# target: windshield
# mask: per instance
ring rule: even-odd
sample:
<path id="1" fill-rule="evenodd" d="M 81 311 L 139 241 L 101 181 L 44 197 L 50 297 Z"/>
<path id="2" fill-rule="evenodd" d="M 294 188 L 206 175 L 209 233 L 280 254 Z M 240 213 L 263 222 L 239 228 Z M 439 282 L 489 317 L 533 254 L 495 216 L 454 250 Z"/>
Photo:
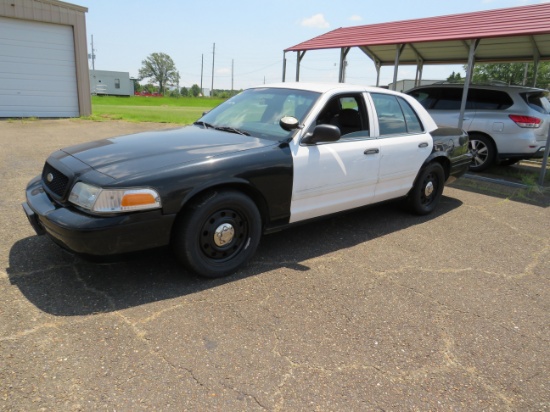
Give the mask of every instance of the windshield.
<path id="1" fill-rule="evenodd" d="M 258 88 L 256 89 L 248 89 L 218 106 L 199 119 L 196 124 L 228 131 L 237 131 L 243 134 L 248 134 L 255 137 L 266 138 L 271 140 L 280 141 L 289 137 L 294 133 L 284 130 L 279 124 L 280 119 L 285 116 L 292 116 L 297 118 L 301 124 L 321 93 L 301 90 L 274 88 Z"/>

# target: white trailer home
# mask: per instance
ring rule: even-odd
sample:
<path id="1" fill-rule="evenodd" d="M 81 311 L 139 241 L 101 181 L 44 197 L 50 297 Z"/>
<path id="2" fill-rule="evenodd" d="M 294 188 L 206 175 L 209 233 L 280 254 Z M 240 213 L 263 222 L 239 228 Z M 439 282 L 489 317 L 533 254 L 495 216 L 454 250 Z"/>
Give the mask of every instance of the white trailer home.
<path id="1" fill-rule="evenodd" d="M 134 82 L 131 80 L 128 72 L 123 72 L 99 70 L 90 70 L 90 85 L 92 94 L 103 95 L 109 95 L 130 96 L 134 94 Z"/>

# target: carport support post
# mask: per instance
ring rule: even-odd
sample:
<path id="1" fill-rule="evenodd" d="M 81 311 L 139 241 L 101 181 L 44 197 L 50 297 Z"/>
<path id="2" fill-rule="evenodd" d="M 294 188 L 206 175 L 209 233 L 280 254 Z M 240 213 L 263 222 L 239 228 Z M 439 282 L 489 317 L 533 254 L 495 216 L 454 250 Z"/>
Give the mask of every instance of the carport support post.
<path id="1" fill-rule="evenodd" d="M 285 82 L 286 80 L 286 63 L 287 65 L 286 56 L 286 52 L 283 52 L 283 69 L 282 78 L 282 82 Z"/>
<path id="2" fill-rule="evenodd" d="M 300 74 L 300 69 L 301 61 L 303 58 L 306 52 L 307 51 L 301 51 L 303 52 L 297 51 L 297 56 L 296 75 L 296 82 L 299 82 Z"/>
<path id="3" fill-rule="evenodd" d="M 349 53 L 350 49 L 350 47 L 346 47 L 341 49 L 340 58 L 339 74 L 338 81 L 340 83 L 344 83 L 345 81 L 345 67 L 347 54 Z"/>
<path id="4" fill-rule="evenodd" d="M 550 151 L 550 129 L 549 127 L 548 134 L 544 155 L 542 163 L 541 170 L 539 178 L 539 187 L 543 187 L 545 177 L 546 173 L 547 163 L 548 165 L 548 159 Z"/>
<path id="5" fill-rule="evenodd" d="M 421 85 L 423 69 L 424 62 L 421 60 L 419 60 L 417 66 L 415 81 L 415 87 L 419 86 Z"/>
<path id="6" fill-rule="evenodd" d="M 396 53 L 394 69 L 393 85 L 392 90 L 396 91 L 397 87 L 397 83 L 398 69 L 399 64 L 400 56 L 403 50 L 404 50 L 405 44 L 400 44 L 402 45 L 396 45 Z"/>
<path id="7" fill-rule="evenodd" d="M 468 62 L 465 82 L 463 90 L 462 98 L 457 128 L 462 129 L 463 124 L 464 120 L 464 116 L 469 88 L 471 82 L 473 70 L 475 54 L 476 49 L 479 43 L 479 39 L 474 39 L 476 40 L 471 40 L 470 44 Z"/>

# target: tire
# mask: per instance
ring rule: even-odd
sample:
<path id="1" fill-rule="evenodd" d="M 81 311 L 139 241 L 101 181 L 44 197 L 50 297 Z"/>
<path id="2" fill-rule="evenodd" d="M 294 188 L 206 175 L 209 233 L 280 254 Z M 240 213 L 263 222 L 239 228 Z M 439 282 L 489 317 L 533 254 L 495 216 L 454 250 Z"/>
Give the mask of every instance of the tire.
<path id="1" fill-rule="evenodd" d="M 419 215 L 425 215 L 434 211 L 438 204 L 441 198 L 444 186 L 445 178 L 445 174 L 442 166 L 436 162 L 432 162 L 421 170 L 407 198 L 408 204 L 411 211 Z"/>
<path id="2" fill-rule="evenodd" d="M 208 193 L 182 212 L 175 224 L 172 246 L 176 257 L 190 270 L 202 276 L 213 278 L 222 277 L 233 273 L 253 256 L 259 244 L 262 226 L 261 216 L 254 202 L 241 192 L 225 190 Z"/>
<path id="3" fill-rule="evenodd" d="M 473 155 L 472 162 L 470 165 L 469 170 L 475 172 L 480 172 L 491 166 L 494 162 L 496 154 L 496 150 L 493 141 L 489 138 L 483 135 L 475 134 L 471 134 L 469 141 L 469 152 Z"/>

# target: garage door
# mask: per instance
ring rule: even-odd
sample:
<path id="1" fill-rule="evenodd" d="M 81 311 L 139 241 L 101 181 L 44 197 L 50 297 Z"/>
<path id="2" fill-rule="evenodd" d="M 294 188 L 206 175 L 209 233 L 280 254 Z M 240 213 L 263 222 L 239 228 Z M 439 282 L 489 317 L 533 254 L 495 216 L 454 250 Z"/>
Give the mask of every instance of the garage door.
<path id="1" fill-rule="evenodd" d="M 73 32 L 72 26 L 67 26 L 11 19 L 0 17 L 0 117 L 74 117 L 79 115 Z"/>

